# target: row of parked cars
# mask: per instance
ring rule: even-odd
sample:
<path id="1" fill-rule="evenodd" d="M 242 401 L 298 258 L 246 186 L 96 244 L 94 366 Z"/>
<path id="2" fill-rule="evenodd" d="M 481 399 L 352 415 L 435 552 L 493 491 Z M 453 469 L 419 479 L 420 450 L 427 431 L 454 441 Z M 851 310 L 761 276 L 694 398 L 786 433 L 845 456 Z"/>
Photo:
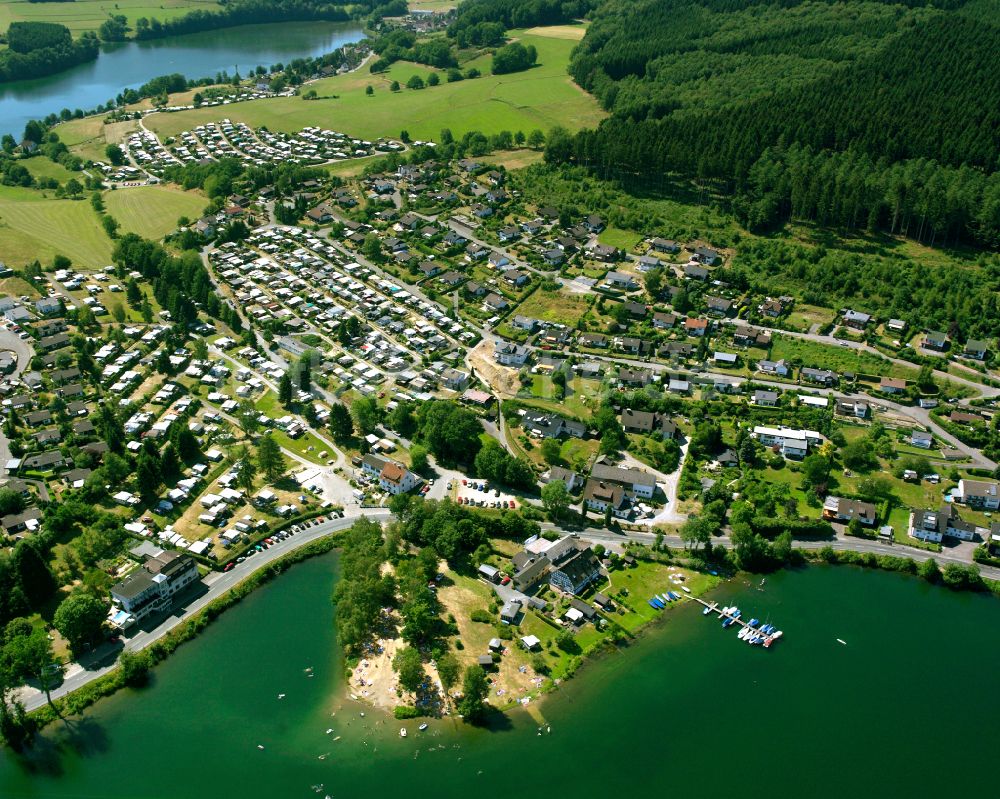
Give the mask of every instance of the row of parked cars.
<path id="1" fill-rule="evenodd" d="M 257 544 L 246 552 L 245 554 L 226 564 L 224 571 L 230 571 L 238 563 L 244 562 L 247 558 L 265 550 L 295 534 L 322 523 L 328 520 L 326 516 L 321 516 L 314 519 L 298 524 L 294 525 L 287 529 L 273 534 Z"/>
<path id="2" fill-rule="evenodd" d="M 516 508 L 516 502 L 513 500 L 478 500 L 471 498 L 458 496 L 457 501 L 458 505 L 464 505 L 481 507 L 504 508 L 508 508 L 512 509 Z"/>

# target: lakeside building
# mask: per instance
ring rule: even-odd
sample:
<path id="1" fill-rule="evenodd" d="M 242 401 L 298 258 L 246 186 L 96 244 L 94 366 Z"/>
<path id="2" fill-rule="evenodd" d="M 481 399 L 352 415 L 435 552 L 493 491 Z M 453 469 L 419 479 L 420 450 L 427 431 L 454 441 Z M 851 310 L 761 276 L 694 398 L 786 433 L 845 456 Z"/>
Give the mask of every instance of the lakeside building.
<path id="1" fill-rule="evenodd" d="M 199 578 L 199 573 L 196 562 L 188 555 L 168 550 L 148 559 L 140 568 L 112 587 L 111 595 L 115 604 L 139 621 L 156 612 L 166 611 L 171 607 L 176 594 Z"/>

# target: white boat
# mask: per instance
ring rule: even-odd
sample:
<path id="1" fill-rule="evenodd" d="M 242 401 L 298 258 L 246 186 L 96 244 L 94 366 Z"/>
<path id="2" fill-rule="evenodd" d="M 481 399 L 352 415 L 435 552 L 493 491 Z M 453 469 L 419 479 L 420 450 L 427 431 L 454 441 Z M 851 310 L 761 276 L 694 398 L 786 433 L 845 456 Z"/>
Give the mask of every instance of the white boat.
<path id="1" fill-rule="evenodd" d="M 741 640 L 746 639 L 750 631 L 749 627 L 741 627 L 738 633 L 738 638 Z"/>
<path id="2" fill-rule="evenodd" d="M 421 724 L 420 724 L 418 730 L 422 731 L 426 730 L 428 728 L 428 724 L 426 722 Z"/>
<path id="3" fill-rule="evenodd" d="M 780 638 L 783 634 L 783 632 L 779 630 L 775 632 L 774 632 L 772 636 L 771 635 L 772 639 L 776 639 Z"/>
<path id="4" fill-rule="evenodd" d="M 401 728 L 399 734 L 401 738 L 406 738 L 407 736 L 407 732 L 406 728 Z"/>
<path id="5" fill-rule="evenodd" d="M 691 592 L 691 591 L 687 586 L 681 585 L 681 589 L 688 594 L 692 593 Z"/>

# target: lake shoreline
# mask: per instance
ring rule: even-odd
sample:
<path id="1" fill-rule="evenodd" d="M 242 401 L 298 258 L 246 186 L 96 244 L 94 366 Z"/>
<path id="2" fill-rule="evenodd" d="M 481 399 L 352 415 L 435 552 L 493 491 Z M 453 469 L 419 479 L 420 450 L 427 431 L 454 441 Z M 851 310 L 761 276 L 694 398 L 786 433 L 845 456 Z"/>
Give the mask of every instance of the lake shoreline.
<path id="1" fill-rule="evenodd" d="M 364 40 L 367 34 L 363 21 L 319 21 L 262 23 L 249 22 L 218 29 L 173 35 L 161 38 L 105 43 L 97 57 L 47 75 L 0 83 L 0 118 L 4 123 L 0 132 L 19 136 L 26 122 L 60 115 L 62 109 L 83 111 L 86 116 L 93 116 L 96 109 L 117 98 L 127 89 L 136 89 L 155 78 L 180 72 L 189 81 L 199 81 L 234 69 L 247 73 L 259 65 L 266 67 L 299 59 L 313 59 Z"/>
<path id="2" fill-rule="evenodd" d="M 137 651 L 149 651 L 152 655 L 151 669 L 163 662 L 183 644 L 195 639 L 219 616 L 297 564 L 338 549 L 338 530 L 310 542 L 255 571 L 164 636 Z M 489 718 L 503 717 L 514 711 L 523 710 L 534 718 L 533 709 L 542 707 L 542 700 L 554 694 L 567 682 L 580 676 L 590 667 L 614 656 L 628 657 L 630 650 L 650 636 L 660 634 L 677 606 L 669 605 L 664 612 L 638 627 L 624 643 L 614 644 L 609 641 L 580 657 L 572 670 L 558 680 L 549 680 L 531 695 L 527 705 L 515 700 L 501 705 L 491 704 L 485 727 L 489 727 Z M 997 598 L 1000 585 L 990 582 L 987 589 L 957 588 L 925 579 L 914 569 L 906 568 L 907 558 L 891 556 L 868 559 L 862 553 L 849 550 L 836 552 L 832 560 L 824 559 L 818 550 L 793 550 L 799 559 L 763 576 L 805 572 L 816 566 L 852 566 L 863 572 L 876 571 L 894 573 L 914 578 L 932 587 L 948 590 L 952 593 L 981 594 Z M 63 717 L 78 715 L 101 700 L 110 697 L 129 686 L 122 678 L 120 666 L 55 700 L 58 712 L 46 704 L 26 714 L 37 725 L 36 734 Z M 331 705 L 339 709 L 351 702 L 394 721 L 392 710 L 351 693 L 349 661 L 342 653 L 337 669 L 345 681 Z M 762 577 L 752 572 L 739 572 L 722 578 L 703 595 L 710 597 L 723 589 L 737 586 L 741 577 Z M 747 581 L 743 588 L 754 588 L 753 581 Z M 439 717 L 459 720 L 457 714 Z"/>

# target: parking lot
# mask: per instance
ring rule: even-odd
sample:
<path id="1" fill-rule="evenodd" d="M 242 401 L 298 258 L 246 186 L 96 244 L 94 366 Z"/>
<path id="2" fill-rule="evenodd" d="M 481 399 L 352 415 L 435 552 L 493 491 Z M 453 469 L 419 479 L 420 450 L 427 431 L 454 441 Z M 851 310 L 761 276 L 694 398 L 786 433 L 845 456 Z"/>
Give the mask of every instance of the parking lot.
<path id="1" fill-rule="evenodd" d="M 484 481 L 469 479 L 461 479 L 452 483 L 452 489 L 457 502 L 462 505 L 467 505 L 481 507 L 504 508 L 517 508 L 517 502 L 512 495 L 505 493 Z"/>

